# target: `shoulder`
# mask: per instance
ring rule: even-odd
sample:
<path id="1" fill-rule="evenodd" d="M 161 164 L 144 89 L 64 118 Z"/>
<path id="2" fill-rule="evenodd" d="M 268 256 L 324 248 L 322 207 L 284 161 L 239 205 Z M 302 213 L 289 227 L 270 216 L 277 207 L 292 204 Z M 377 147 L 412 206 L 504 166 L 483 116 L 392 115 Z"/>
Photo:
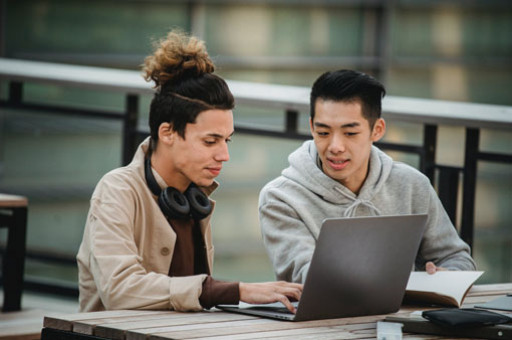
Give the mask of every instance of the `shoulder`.
<path id="1" fill-rule="evenodd" d="M 133 169 L 127 166 L 123 167 L 117 168 L 110 171 L 103 176 L 98 183 L 98 185 L 103 186 L 110 186 L 119 189 L 127 188 L 126 187 L 131 185 L 131 184 L 137 176 Z"/>
<path id="2" fill-rule="evenodd" d="M 104 202 L 114 201 L 119 201 L 120 197 L 133 196 L 139 191 L 144 189 L 144 184 L 141 180 L 140 176 L 134 168 L 127 166 L 112 170 L 103 176 L 98 183 L 94 191 L 92 198 L 94 200 L 100 200 Z"/>
<path id="3" fill-rule="evenodd" d="M 393 197 L 400 201 L 407 201 L 409 205 L 417 207 L 428 205 L 431 200 L 437 195 L 428 177 L 424 174 L 412 166 L 399 162 L 394 162 L 390 175 L 386 181 L 383 193 L 386 193 L 389 197 Z"/>
<path id="4" fill-rule="evenodd" d="M 300 190 L 302 186 L 298 183 L 282 175 L 269 182 L 264 186 L 260 192 L 260 205 L 272 200 L 283 200 L 287 197 L 291 196 L 295 194 Z"/>
<path id="5" fill-rule="evenodd" d="M 282 191 L 284 186 L 286 186 L 286 182 L 290 180 L 281 175 L 267 183 L 261 190 L 260 193 L 260 198 L 264 197 L 268 197 L 278 192 Z"/>
<path id="6" fill-rule="evenodd" d="M 393 165 L 390 174 L 390 179 L 403 182 L 405 184 L 418 185 L 423 186 L 427 185 L 430 186 L 430 181 L 428 177 L 417 169 L 409 165 L 402 162 L 393 161 Z"/>

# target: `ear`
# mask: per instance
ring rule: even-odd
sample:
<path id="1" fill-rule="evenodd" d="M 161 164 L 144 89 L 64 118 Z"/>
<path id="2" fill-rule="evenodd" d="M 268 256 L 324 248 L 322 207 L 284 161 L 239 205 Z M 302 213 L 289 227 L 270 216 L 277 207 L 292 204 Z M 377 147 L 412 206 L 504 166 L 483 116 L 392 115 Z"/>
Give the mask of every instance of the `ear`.
<path id="1" fill-rule="evenodd" d="M 310 116 L 309 121 L 311 135 L 314 135 L 314 130 L 313 121 L 311 117 Z"/>
<path id="2" fill-rule="evenodd" d="M 172 124 L 165 122 L 160 124 L 158 131 L 158 138 L 160 142 L 166 145 L 172 145 L 175 139 L 176 138 L 177 132 L 173 130 L 172 125 Z"/>
<path id="3" fill-rule="evenodd" d="M 372 142 L 376 142 L 381 139 L 384 135 L 386 130 L 386 124 L 384 120 L 385 119 L 379 118 L 375 123 L 372 131 L 371 138 Z"/>

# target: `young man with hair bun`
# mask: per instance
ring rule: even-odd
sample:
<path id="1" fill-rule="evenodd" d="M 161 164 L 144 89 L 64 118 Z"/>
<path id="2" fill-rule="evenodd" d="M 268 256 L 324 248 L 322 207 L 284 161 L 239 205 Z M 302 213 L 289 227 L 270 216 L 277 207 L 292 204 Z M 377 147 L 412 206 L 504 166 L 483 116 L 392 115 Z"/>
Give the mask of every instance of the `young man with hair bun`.
<path id="1" fill-rule="evenodd" d="M 215 180 L 229 158 L 228 145 L 234 132 L 233 117 L 234 99 L 225 81 L 213 73 L 214 65 L 208 55 L 203 42 L 177 31 L 172 31 L 158 45 L 153 55 L 147 57 L 143 67 L 145 79 L 155 83 L 156 92 L 151 103 L 149 120 L 150 136 L 140 144 L 130 164 L 107 173 L 98 183 L 92 196 L 82 242 L 77 257 L 79 273 L 80 312 L 122 309 L 163 309 L 181 311 L 198 311 L 221 304 L 282 302 L 291 312 L 296 310 L 289 301 L 300 299 L 303 285 L 285 282 L 248 283 L 219 281 L 212 278 L 213 251 L 210 220 L 215 203 L 207 197 L 219 186 Z"/>

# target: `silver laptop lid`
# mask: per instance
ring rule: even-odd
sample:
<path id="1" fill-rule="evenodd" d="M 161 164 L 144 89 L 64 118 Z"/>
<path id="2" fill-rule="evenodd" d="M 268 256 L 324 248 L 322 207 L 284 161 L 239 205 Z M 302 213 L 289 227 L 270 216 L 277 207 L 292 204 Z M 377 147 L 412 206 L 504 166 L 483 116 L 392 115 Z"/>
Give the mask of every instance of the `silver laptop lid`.
<path id="1" fill-rule="evenodd" d="M 241 308 L 237 305 L 219 305 L 218 307 L 227 311 L 293 321 L 300 321 L 392 313 L 398 310 L 402 301 L 409 276 L 421 242 L 427 215 L 401 215 L 399 216 L 384 216 L 326 219 L 323 223 L 310 266 L 296 315 L 281 310 L 285 309 L 281 304 L 261 305 Z"/>
<path id="2" fill-rule="evenodd" d="M 397 311 L 401 305 L 407 282 L 417 254 L 428 215 L 409 215 L 339 218 L 328 219 L 324 220 L 305 283 L 302 297 L 295 317 L 295 321 L 392 313 Z"/>

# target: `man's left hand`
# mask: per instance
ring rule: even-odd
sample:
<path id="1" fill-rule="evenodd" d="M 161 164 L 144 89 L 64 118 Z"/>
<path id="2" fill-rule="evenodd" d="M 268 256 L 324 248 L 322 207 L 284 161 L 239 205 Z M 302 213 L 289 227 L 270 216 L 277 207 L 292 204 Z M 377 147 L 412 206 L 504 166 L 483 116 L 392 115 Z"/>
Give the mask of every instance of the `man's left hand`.
<path id="1" fill-rule="evenodd" d="M 446 271 L 447 269 L 443 267 L 439 267 L 435 265 L 432 261 L 428 261 L 430 262 L 427 262 L 425 268 L 427 273 L 430 274 L 434 274 L 438 271 Z"/>

